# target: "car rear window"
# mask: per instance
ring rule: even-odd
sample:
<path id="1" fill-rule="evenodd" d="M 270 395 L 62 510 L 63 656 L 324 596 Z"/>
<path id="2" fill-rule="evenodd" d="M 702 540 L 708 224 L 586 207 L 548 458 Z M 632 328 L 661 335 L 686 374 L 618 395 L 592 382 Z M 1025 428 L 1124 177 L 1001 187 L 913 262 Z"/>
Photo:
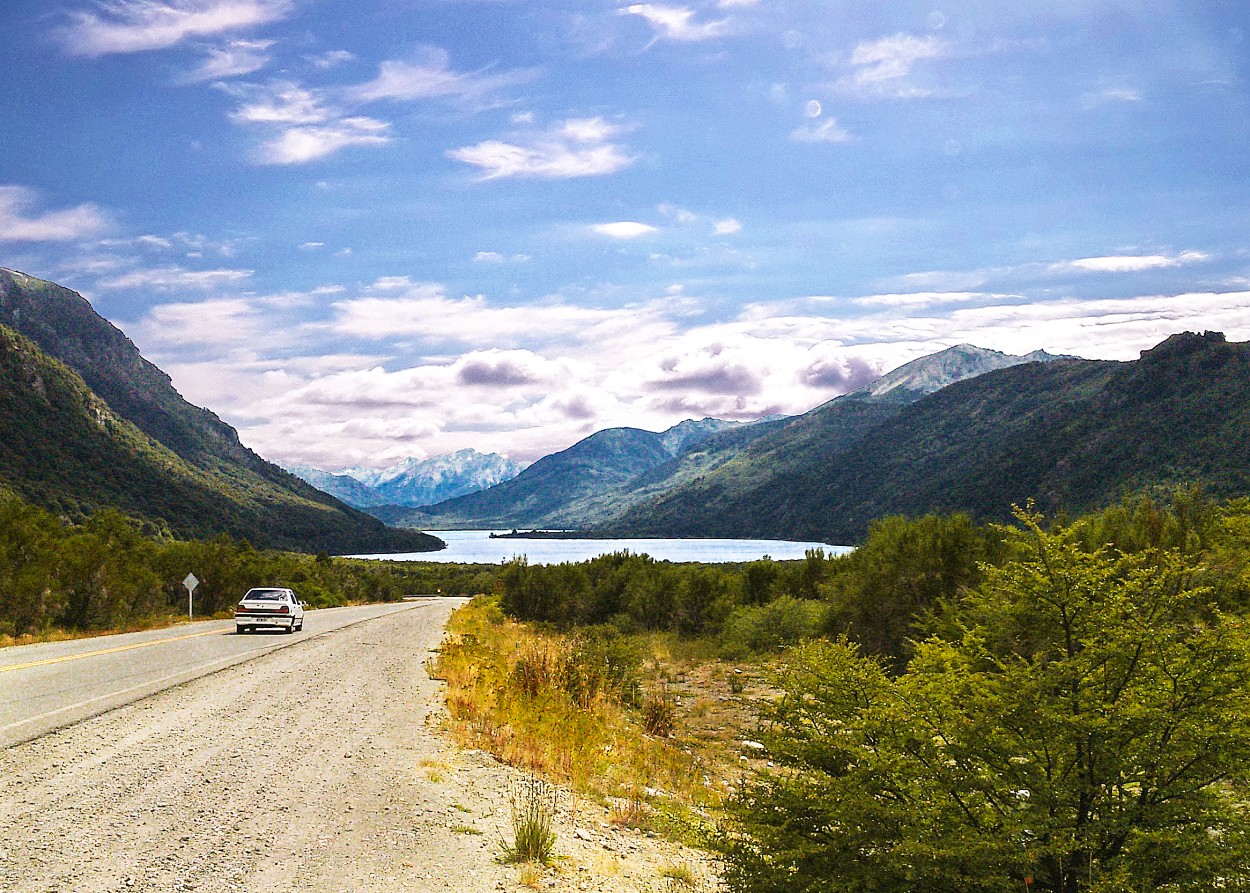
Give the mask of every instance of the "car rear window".
<path id="1" fill-rule="evenodd" d="M 245 596 L 245 600 L 281 600 L 285 599 L 285 590 L 277 589 L 254 589 L 249 591 Z"/>

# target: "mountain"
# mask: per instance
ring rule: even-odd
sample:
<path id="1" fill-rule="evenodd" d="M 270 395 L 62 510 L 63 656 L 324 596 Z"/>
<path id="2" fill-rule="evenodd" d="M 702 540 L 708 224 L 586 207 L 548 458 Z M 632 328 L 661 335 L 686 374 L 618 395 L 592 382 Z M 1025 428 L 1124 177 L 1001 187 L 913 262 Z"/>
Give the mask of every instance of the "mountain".
<path id="1" fill-rule="evenodd" d="M 619 500 L 622 488 L 671 461 L 682 451 L 688 451 L 716 436 L 748 428 L 738 423 L 713 419 L 688 420 L 659 433 L 633 428 L 617 428 L 600 430 L 565 450 L 540 459 L 512 479 L 482 491 L 433 505 L 415 512 L 373 508 L 373 512 L 391 522 L 433 527 L 542 527 L 553 528 L 584 527 L 619 511 Z"/>
<path id="2" fill-rule="evenodd" d="M 957 382 L 901 408 L 856 438 L 822 454 L 794 455 L 784 469 L 765 480 L 711 478 L 673 491 L 628 513 L 612 529 L 639 534 L 764 536 L 849 543 L 862 539 L 871 520 L 889 514 L 965 511 L 979 519 L 1004 519 L 1015 504 L 1034 499 L 1043 512 L 1080 512 L 1110 503 L 1127 491 L 1199 482 L 1214 496 L 1250 496 L 1250 344 L 1229 343 L 1220 333 L 1177 334 L 1130 363 L 1065 359 L 1016 365 Z"/>
<path id="3" fill-rule="evenodd" d="M 54 284 L 0 267 L 0 348 L 4 369 L 0 407 L 0 481 L 33 502 L 73 518 L 110 506 L 180 536 L 206 537 L 223 532 L 261 546 L 316 551 L 421 551 L 442 547 L 438 539 L 410 530 L 395 530 L 321 492 L 242 446 L 236 432 L 209 411 L 190 405 L 177 392 L 166 375 L 142 357 L 131 341 L 94 311 L 81 295 Z"/>
<path id="4" fill-rule="evenodd" d="M 288 470 L 314 486 L 357 508 L 366 508 L 379 505 L 417 507 L 430 505 L 490 487 L 513 478 L 525 467 L 496 453 L 484 454 L 472 449 L 463 449 L 454 453 L 421 460 L 410 458 L 384 469 L 357 466 L 330 472 L 307 465 L 289 466 Z"/>
<path id="5" fill-rule="evenodd" d="M 313 466 L 302 464 L 282 466 L 289 472 L 321 491 L 330 495 L 351 506 L 358 508 L 374 504 L 377 500 L 373 488 L 352 477 L 342 473 L 333 473 Z"/>
<path id="6" fill-rule="evenodd" d="M 1043 351 L 1017 356 L 963 344 L 906 363 L 862 388 L 829 401 L 803 415 L 788 420 L 733 451 L 722 454 L 698 473 L 677 478 L 624 506 L 616 518 L 605 519 L 600 525 L 611 531 L 626 534 L 665 529 L 684 531 L 673 535 L 703 536 L 708 529 L 723 535 L 754 520 L 738 518 L 732 506 L 743 494 L 778 492 L 784 478 L 810 466 L 821 465 L 898 414 L 906 405 L 959 381 L 1004 368 L 1056 359 Z"/>
<path id="7" fill-rule="evenodd" d="M 641 508 L 687 486 L 703 494 L 709 481 L 732 492 L 769 481 L 780 471 L 842 448 L 895 414 L 905 404 L 957 380 L 1012 365 L 1052 358 L 1043 352 L 1020 357 L 966 345 L 960 345 L 903 365 L 866 388 L 835 399 L 801 417 L 769 419 L 749 425 L 713 419 L 687 420 L 659 434 L 632 429 L 614 429 L 596 433 L 563 452 L 541 459 L 511 482 L 462 500 L 454 500 L 414 512 L 373 506 L 370 511 L 392 523 L 434 527 L 536 527 L 576 529 L 595 527 L 616 530 L 618 519 L 629 518 L 632 530 L 642 523 L 634 517 Z M 630 443 L 629 449 L 620 447 L 626 438 Z"/>
<path id="8" fill-rule="evenodd" d="M 876 402 L 909 403 L 954 383 L 992 371 L 1031 362 L 1045 362 L 1062 358 L 1040 349 L 1021 356 L 1007 354 L 969 344 L 961 344 L 908 363 L 864 386 L 843 396 L 841 400 L 871 400 Z"/>

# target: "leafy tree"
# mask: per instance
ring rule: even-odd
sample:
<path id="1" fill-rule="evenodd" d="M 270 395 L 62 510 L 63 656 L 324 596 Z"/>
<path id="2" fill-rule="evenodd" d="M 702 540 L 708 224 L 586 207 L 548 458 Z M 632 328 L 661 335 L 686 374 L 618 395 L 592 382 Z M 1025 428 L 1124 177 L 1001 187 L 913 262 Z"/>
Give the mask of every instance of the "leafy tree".
<path id="1" fill-rule="evenodd" d="M 796 650 L 779 680 L 785 696 L 766 706 L 764 740 L 779 771 L 764 772 L 746 785 L 734 806 L 739 822 L 728 843 L 726 880 L 733 891 L 910 891 L 920 890 L 1089 892 L 1250 890 L 1250 825 L 1247 780 L 1250 775 L 1250 637 L 1240 624 L 1209 607 L 1207 590 L 1193 584 L 1194 565 L 1175 551 L 1116 552 L 1081 548 L 1071 528 L 1044 531 L 1039 517 L 1021 512 L 1008 537 L 1013 555 L 952 609 L 953 636 L 922 642 L 905 672 L 896 677 L 847 639 L 811 643 Z"/>
<path id="2" fill-rule="evenodd" d="M 980 563 L 998 557 L 1000 537 L 985 528 L 976 526 L 967 515 L 957 514 L 948 516 L 930 515 L 915 519 L 893 516 L 874 521 L 864 544 L 839 562 L 836 572 L 824 588 L 830 602 L 829 631 L 834 634 L 843 633 L 873 654 L 882 656 L 899 665 L 910 655 L 909 641 L 931 614 L 981 580 Z"/>

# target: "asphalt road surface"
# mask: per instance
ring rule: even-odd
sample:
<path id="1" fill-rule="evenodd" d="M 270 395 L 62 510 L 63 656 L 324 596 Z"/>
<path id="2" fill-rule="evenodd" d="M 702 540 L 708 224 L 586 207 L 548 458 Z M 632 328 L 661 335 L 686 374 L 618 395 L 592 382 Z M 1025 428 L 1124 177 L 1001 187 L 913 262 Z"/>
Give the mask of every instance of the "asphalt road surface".
<path id="1" fill-rule="evenodd" d="M 160 630 L 0 649 L 0 748 L 20 743 L 171 687 L 295 643 L 360 622 L 414 607 L 427 599 L 394 604 L 372 605 L 307 611 L 303 630 L 290 635 L 272 630 L 237 636 L 233 620 L 191 622 Z"/>

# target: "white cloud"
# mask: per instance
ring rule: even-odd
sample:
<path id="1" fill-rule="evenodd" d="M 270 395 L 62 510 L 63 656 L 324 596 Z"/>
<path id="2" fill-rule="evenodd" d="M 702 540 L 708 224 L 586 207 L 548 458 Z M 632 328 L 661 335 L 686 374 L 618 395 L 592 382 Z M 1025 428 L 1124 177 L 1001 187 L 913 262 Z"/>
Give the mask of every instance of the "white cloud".
<path id="1" fill-rule="evenodd" d="M 299 249 L 305 251 L 313 251 L 321 249 L 325 246 L 325 242 L 315 241 L 301 243 L 298 247 Z"/>
<path id="2" fill-rule="evenodd" d="M 952 47 L 948 42 L 931 35 L 922 38 L 901 33 L 892 36 L 859 43 L 853 50 L 849 59 L 850 73 L 838 83 L 841 88 L 857 95 L 893 98 L 921 98 L 934 95 L 934 90 L 913 84 L 910 79 L 917 62 L 949 56 Z"/>
<path id="3" fill-rule="evenodd" d="M 637 222 L 627 221 L 620 221 L 593 225 L 591 228 L 593 232 L 616 239 L 632 239 L 657 232 L 656 227 Z"/>
<path id="4" fill-rule="evenodd" d="M 423 339 L 437 344 L 446 342 L 488 346 L 517 346 L 527 343 L 591 342 L 660 328 L 668 330 L 656 308 L 595 309 L 559 303 L 518 306 L 495 306 L 479 295 L 450 299 L 438 284 L 387 281 L 372 288 L 394 296 L 382 297 L 365 296 L 333 303 L 335 317 L 329 326 L 336 334 L 375 341 Z"/>
<path id="5" fill-rule="evenodd" d="M 92 57 L 167 48 L 189 39 L 209 37 L 248 29 L 284 19 L 294 9 L 291 0 L 111 0 L 96 4 L 99 11 L 75 11 L 68 14 L 73 22 L 56 33 L 70 54 Z"/>
<path id="6" fill-rule="evenodd" d="M 519 71 L 491 74 L 482 71 L 469 73 L 455 71 L 451 67 L 449 54 L 441 48 L 426 47 L 417 61 L 387 60 L 380 63 L 378 76 L 372 81 L 350 88 L 346 94 L 356 102 L 373 102 L 382 100 L 405 101 L 454 98 L 458 100 L 481 102 L 488 96 L 511 86 L 533 80 L 537 75 L 536 71 Z"/>
<path id="7" fill-rule="evenodd" d="M 843 143 L 853 140 L 851 134 L 839 126 L 836 119 L 830 118 L 822 121 L 805 124 L 793 130 L 790 135 L 791 139 L 797 142 L 814 143 Z"/>
<path id="8" fill-rule="evenodd" d="M 1080 104 L 1083 109 L 1090 110 L 1111 103 L 1135 103 L 1143 101 L 1141 95 L 1136 89 L 1119 87 L 1086 92 L 1080 97 Z"/>
<path id="9" fill-rule="evenodd" d="M 253 41 L 237 40 L 220 47 L 209 48 L 207 58 L 198 66 L 182 77 L 181 82 L 191 84 L 242 76 L 259 70 L 269 63 L 269 58 L 266 51 L 276 43 L 272 40 L 257 40 Z"/>
<path id="10" fill-rule="evenodd" d="M 700 23 L 695 21 L 695 13 L 690 8 L 647 3 L 630 5 L 619 10 L 621 15 L 633 15 L 641 17 L 649 23 L 655 31 L 657 37 L 678 42 L 696 42 L 724 36 L 729 31 L 730 23 L 728 19 L 724 19 Z"/>
<path id="11" fill-rule="evenodd" d="M 731 320 L 710 323 L 685 313 L 695 298 L 674 299 L 673 294 L 633 306 L 593 308 L 554 301 L 509 307 L 482 297 L 451 298 L 442 285 L 392 275 L 349 293 L 333 286 L 305 293 L 163 305 L 136 328 L 146 352 L 170 372 L 180 390 L 239 425 L 246 443 L 273 459 L 318 458 L 331 466 L 452 451 L 469 445 L 529 460 L 569 445 L 596 430 L 621 424 L 660 430 L 686 417 L 754 418 L 771 413 L 800 413 L 906 361 L 964 341 L 1016 354 L 1043 347 L 1054 352 L 1126 360 L 1180 329 L 1219 329 L 1235 340 L 1250 337 L 1250 292 L 1200 293 L 1095 300 L 1065 299 L 1034 300 L 974 291 L 921 291 L 850 298 L 813 298 L 753 305 Z M 203 327 L 218 346 L 211 366 L 186 357 L 186 347 Z M 298 323 L 294 306 L 316 306 L 326 314 L 321 323 Z"/>
<path id="12" fill-rule="evenodd" d="M 1054 272 L 1064 272 L 1075 269 L 1081 271 L 1115 273 L 1136 272 L 1178 266 L 1210 260 L 1210 255 L 1196 251 L 1185 251 L 1178 255 L 1128 255 L 1093 257 L 1084 258 L 1052 265 L 1050 269 Z"/>
<path id="13" fill-rule="evenodd" d="M 317 56 L 309 57 L 309 59 L 316 68 L 323 70 L 327 70 L 348 62 L 353 61 L 357 58 L 355 54 L 345 50 L 331 50 Z"/>
<path id="14" fill-rule="evenodd" d="M 879 294 L 854 298 L 854 303 L 862 306 L 875 307 L 912 308 L 959 303 L 990 299 L 992 296 L 976 292 L 912 292 L 906 293 Z"/>
<path id="15" fill-rule="evenodd" d="M 261 141 L 253 152 L 253 159 L 260 164 L 285 165 L 306 163 L 324 158 L 350 146 L 381 146 L 391 143 L 390 124 L 372 117 L 348 115 L 328 101 L 324 91 L 310 89 L 292 81 L 276 81 L 263 85 L 220 86 L 225 91 L 242 99 L 243 103 L 229 115 L 235 124 L 264 128 L 275 135 Z"/>
<path id="16" fill-rule="evenodd" d="M 347 117 L 323 125 L 294 127 L 284 131 L 277 137 L 263 143 L 257 151 L 256 157 L 261 163 L 282 165 L 305 163 L 323 158 L 350 146 L 381 146 L 391 142 L 388 123 L 365 117 Z"/>
<path id="17" fill-rule="evenodd" d="M 510 256 L 506 256 L 498 252 L 492 251 L 480 251 L 475 253 L 473 260 L 479 263 L 497 264 L 514 263 L 524 263 L 529 261 L 531 257 L 525 254 L 515 254 Z"/>
<path id="18" fill-rule="evenodd" d="M 231 298 L 207 301 L 166 304 L 152 307 L 140 324 L 135 327 L 135 336 L 142 341 L 185 346 L 189 349 L 203 344 L 224 345 L 246 344 L 258 338 L 264 330 L 264 320 L 251 303 L 242 299 Z"/>
<path id="19" fill-rule="evenodd" d="M 233 269 L 191 270 L 175 266 L 135 270 L 98 282 L 98 287 L 111 290 L 124 289 L 149 289 L 157 291 L 173 291 L 190 289 L 207 291 L 237 284 L 251 277 L 254 271 Z"/>
<path id="20" fill-rule="evenodd" d="M 740 222 L 732 217 L 714 222 L 714 233 L 717 235 L 733 235 L 742 232 L 742 226 Z"/>
<path id="21" fill-rule="evenodd" d="M 231 120 L 240 124 L 300 125 L 324 122 L 335 116 L 336 112 L 326 107 L 323 97 L 291 81 L 277 81 L 262 87 L 250 85 L 237 91 L 255 97 L 254 101 L 244 103 L 230 114 Z"/>
<path id="22" fill-rule="evenodd" d="M 547 131 L 518 133 L 512 141 L 492 140 L 448 151 L 447 157 L 483 169 L 482 178 L 487 180 L 514 177 L 530 177 L 542 179 L 567 179 L 611 174 L 631 165 L 636 159 L 621 145 L 612 141 L 623 130 L 600 117 L 570 119 Z"/>
<path id="23" fill-rule="evenodd" d="M 25 187 L 14 185 L 0 185 L 0 242 L 71 241 L 96 234 L 110 226 L 108 217 L 97 205 L 86 203 L 68 209 L 30 213 L 29 208 L 38 202 L 38 194 Z"/>

